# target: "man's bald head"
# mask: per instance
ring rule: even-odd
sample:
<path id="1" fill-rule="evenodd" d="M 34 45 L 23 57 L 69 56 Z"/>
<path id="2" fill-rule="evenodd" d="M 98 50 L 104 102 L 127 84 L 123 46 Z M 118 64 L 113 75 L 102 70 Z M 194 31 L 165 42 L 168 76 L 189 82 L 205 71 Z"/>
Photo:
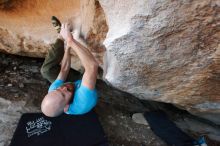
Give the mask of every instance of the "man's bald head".
<path id="1" fill-rule="evenodd" d="M 65 105 L 66 105 L 66 103 L 63 97 L 58 93 L 57 92 L 59 91 L 51 91 L 53 92 L 49 92 L 44 98 L 41 105 L 41 109 L 44 114 L 49 117 L 55 117 L 63 113 Z"/>

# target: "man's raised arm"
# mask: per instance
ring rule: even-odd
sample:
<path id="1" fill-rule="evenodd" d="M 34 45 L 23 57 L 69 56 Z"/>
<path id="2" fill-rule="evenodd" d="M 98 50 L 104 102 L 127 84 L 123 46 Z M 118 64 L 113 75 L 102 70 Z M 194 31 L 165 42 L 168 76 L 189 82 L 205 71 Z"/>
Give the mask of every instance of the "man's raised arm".
<path id="1" fill-rule="evenodd" d="M 82 45 L 74 39 L 68 28 L 68 26 L 67 24 L 63 24 L 61 28 L 61 32 L 60 33 L 64 39 L 65 39 L 67 43 L 67 47 L 71 47 L 73 49 L 80 59 L 85 69 L 82 80 L 82 84 L 90 89 L 94 89 L 95 87 L 97 76 L 98 64 L 94 57 L 89 50 Z"/>
<path id="2" fill-rule="evenodd" d="M 57 78 L 58 79 L 65 81 L 69 73 L 70 68 L 71 64 L 71 62 L 70 49 L 68 46 L 65 50 L 65 51 L 61 64 L 61 68 Z"/>

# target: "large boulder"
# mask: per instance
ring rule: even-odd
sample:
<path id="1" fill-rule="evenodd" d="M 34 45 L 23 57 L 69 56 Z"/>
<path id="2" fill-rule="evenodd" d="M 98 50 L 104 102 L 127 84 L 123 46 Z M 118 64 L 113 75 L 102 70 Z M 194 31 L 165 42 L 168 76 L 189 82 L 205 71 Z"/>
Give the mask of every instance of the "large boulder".
<path id="1" fill-rule="evenodd" d="M 194 114 L 210 119 L 220 124 L 220 32 L 220 4 L 218 0 L 206 1 L 208 0 L 196 0 L 192 1 L 186 0 L 171 1 L 157 0 L 142 0 L 138 1 L 132 0 L 125 1 L 117 0 L 99 0 L 100 3 L 105 13 L 109 30 L 106 38 L 104 42 L 106 48 L 106 52 L 104 60 L 104 79 L 116 87 L 127 92 L 131 93 L 140 99 L 160 101 L 174 104 L 189 111 Z"/>

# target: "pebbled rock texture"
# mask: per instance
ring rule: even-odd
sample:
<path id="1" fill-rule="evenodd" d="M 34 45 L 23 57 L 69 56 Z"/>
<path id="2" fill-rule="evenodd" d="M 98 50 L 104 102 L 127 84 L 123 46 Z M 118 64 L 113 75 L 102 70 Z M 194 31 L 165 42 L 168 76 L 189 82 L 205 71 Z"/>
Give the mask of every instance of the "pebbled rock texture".
<path id="1" fill-rule="evenodd" d="M 208 118 L 211 118 L 200 113 L 213 113 L 217 116 L 216 121 L 220 125 L 219 115 L 220 113 L 220 24 L 220 4 L 218 0 L 197 0 L 193 1 L 189 0 L 144 0 L 138 1 L 132 0 L 126 1 L 114 0 L 110 1 L 106 0 L 100 0 L 100 3 L 105 13 L 109 30 L 106 39 L 104 43 L 106 47 L 104 75 L 105 79 L 114 86 L 130 93 L 141 99 L 146 99 L 159 101 L 176 104 L 178 107 L 186 109 L 194 114 Z"/>

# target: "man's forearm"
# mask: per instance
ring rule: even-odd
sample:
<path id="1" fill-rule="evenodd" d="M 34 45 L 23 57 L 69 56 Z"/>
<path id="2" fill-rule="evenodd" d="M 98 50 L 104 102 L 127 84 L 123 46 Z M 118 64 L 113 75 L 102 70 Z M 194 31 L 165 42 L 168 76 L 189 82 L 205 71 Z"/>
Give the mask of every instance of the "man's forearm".
<path id="1" fill-rule="evenodd" d="M 67 76 L 68 76 L 71 64 L 71 63 L 70 48 L 66 48 L 63 58 L 61 63 L 61 67 L 60 72 L 57 78 L 57 79 L 66 80 Z"/>
<path id="2" fill-rule="evenodd" d="M 94 67 L 97 68 L 98 66 L 98 64 L 94 57 L 89 50 L 82 45 L 74 39 L 73 39 L 69 41 L 68 44 L 75 52 L 77 54 L 81 61 L 83 66 L 84 66 L 85 70 L 95 69 L 94 68 Z"/>
<path id="3" fill-rule="evenodd" d="M 88 88 L 92 90 L 95 88 L 96 80 L 97 78 L 98 64 L 94 57 L 89 50 L 74 39 L 68 28 L 68 24 L 62 24 L 61 29 L 60 35 L 61 33 L 61 35 L 65 40 L 67 42 L 67 46 L 72 48 L 78 56 L 81 61 L 81 62 L 85 69 L 85 71 L 82 78 L 82 85 L 83 85 Z"/>
<path id="4" fill-rule="evenodd" d="M 61 71 L 65 71 L 69 72 L 70 67 L 71 63 L 70 48 L 66 48 L 63 58 L 61 64 Z"/>

